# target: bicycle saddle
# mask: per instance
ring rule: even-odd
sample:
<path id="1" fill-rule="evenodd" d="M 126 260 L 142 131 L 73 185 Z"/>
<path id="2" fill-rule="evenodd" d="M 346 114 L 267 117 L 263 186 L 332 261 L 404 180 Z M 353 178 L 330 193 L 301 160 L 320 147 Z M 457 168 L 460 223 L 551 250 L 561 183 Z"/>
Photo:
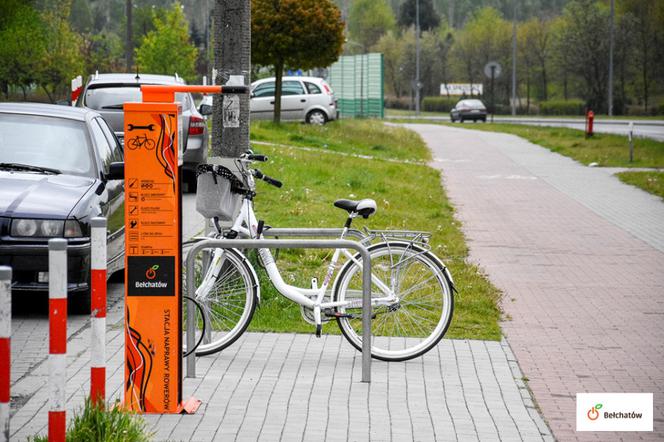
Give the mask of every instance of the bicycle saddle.
<path id="1" fill-rule="evenodd" d="M 377 208 L 376 202 L 372 199 L 363 199 L 359 201 L 350 200 L 344 199 L 339 199 L 334 202 L 334 206 L 345 210 L 350 213 L 356 212 L 357 213 L 366 219 L 371 215 L 376 212 Z"/>

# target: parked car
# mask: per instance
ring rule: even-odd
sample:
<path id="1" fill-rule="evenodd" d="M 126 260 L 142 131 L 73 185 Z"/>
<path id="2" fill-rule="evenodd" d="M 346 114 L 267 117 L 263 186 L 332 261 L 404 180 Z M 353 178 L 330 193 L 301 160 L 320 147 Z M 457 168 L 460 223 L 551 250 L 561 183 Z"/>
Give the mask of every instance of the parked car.
<path id="1" fill-rule="evenodd" d="M 176 84 L 184 84 L 184 80 L 177 76 L 142 74 L 96 74 L 91 77 L 76 102 L 76 106 L 89 108 L 98 111 L 110 125 L 118 138 L 122 141 L 124 137 L 124 121 L 123 102 L 142 101 L 140 86 L 146 84 L 157 84 L 161 85 Z M 208 133 L 206 121 L 197 109 L 193 98 L 190 93 L 176 93 L 175 98 L 182 106 L 184 140 L 183 144 L 184 152 L 183 163 L 184 179 L 189 191 L 195 190 L 195 170 L 198 164 L 207 162 L 208 148 Z"/>
<path id="2" fill-rule="evenodd" d="M 452 123 L 459 121 L 462 123 L 467 120 L 480 121 L 486 122 L 487 116 L 487 109 L 480 99 L 465 99 L 458 102 L 450 112 L 450 116 Z"/>
<path id="3" fill-rule="evenodd" d="M 282 96 L 281 119 L 285 121 L 302 121 L 312 124 L 324 124 L 329 121 L 337 119 L 337 99 L 327 82 L 320 78 L 315 77 L 285 76 L 282 80 Z M 250 110 L 252 119 L 272 119 L 274 111 L 275 83 L 275 77 L 257 80 L 251 86 L 251 93 Z"/>
<path id="4" fill-rule="evenodd" d="M 122 147 L 109 126 L 99 113 L 91 110 L 54 105 L 26 103 L 0 103 L 0 265 L 7 265 L 13 268 L 12 290 L 16 292 L 46 291 L 48 287 L 48 239 L 57 237 L 68 239 L 68 289 L 74 311 L 89 312 L 90 304 L 90 220 L 98 215 L 108 219 L 108 276 L 124 267 L 124 181 L 111 179 L 111 163 L 123 161 Z"/>

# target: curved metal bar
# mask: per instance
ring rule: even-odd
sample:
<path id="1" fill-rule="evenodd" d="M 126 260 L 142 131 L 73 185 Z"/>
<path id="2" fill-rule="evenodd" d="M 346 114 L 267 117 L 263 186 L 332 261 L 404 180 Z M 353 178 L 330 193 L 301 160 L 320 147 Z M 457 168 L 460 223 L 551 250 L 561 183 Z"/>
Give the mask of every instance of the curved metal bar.
<path id="1" fill-rule="evenodd" d="M 196 255 L 203 249 L 218 248 L 226 249 L 230 248 L 251 249 L 267 248 L 272 249 L 290 249 L 294 248 L 309 249 L 354 249 L 361 255 L 362 259 L 363 285 L 362 283 L 363 300 L 362 325 L 363 329 L 362 342 L 362 382 L 371 382 L 371 318 L 372 314 L 371 299 L 371 260 L 367 248 L 359 242 L 339 239 L 333 240 L 322 240 L 244 239 L 211 239 L 198 242 L 189 250 L 186 261 L 187 289 L 188 294 L 195 292 L 195 284 L 194 271 Z M 187 320 L 187 348 L 193 348 L 195 339 L 195 321 Z M 186 377 L 196 377 L 195 370 L 195 351 L 186 358 Z M 194 314 L 195 304 L 191 301 L 187 301 L 187 310 L 188 318 L 192 318 Z"/>

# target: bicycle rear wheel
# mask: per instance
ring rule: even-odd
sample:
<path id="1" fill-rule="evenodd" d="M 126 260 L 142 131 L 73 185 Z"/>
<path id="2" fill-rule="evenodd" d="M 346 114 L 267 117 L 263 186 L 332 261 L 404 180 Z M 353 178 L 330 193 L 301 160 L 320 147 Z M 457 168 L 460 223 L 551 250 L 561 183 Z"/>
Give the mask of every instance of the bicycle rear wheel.
<path id="1" fill-rule="evenodd" d="M 197 347 L 195 352 L 197 356 L 209 355 L 220 351 L 234 343 L 244 332 L 248 326 L 254 314 L 258 297 L 258 280 L 253 269 L 245 257 L 235 249 L 216 249 L 213 254 L 211 263 L 203 275 L 202 265 L 197 265 L 201 258 L 197 258 L 197 264 L 195 268 L 196 285 L 197 289 L 195 294 L 188 294 L 202 305 L 204 316 L 195 318 L 196 330 L 196 342 L 202 332 L 203 324 L 206 323 L 206 333 L 201 344 Z M 186 338 L 183 349 L 186 353 Z"/>
<path id="2" fill-rule="evenodd" d="M 372 321 L 372 357 L 387 361 L 401 361 L 418 357 L 433 348 L 442 338 L 450 325 L 453 313 L 453 301 L 452 284 L 442 263 L 434 254 L 414 244 L 402 242 L 384 242 L 369 247 L 372 275 L 377 278 L 396 295 L 395 301 L 374 306 L 372 310 L 375 317 Z M 342 333 L 354 347 L 361 351 L 362 347 L 362 273 L 361 266 L 349 260 L 339 273 L 333 289 L 335 301 L 355 301 L 348 307 L 335 309 L 340 315 L 337 320 Z M 387 296 L 374 281 L 372 285 L 372 298 L 383 298 Z M 360 256 L 356 254 L 356 260 L 360 263 Z"/>

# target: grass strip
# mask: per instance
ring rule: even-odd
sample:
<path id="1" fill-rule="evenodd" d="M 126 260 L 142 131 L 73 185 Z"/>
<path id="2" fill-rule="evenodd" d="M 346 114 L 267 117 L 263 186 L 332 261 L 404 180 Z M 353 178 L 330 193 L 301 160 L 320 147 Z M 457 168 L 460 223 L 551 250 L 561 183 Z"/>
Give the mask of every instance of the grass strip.
<path id="1" fill-rule="evenodd" d="M 586 138 L 583 132 L 577 129 L 508 124 L 474 124 L 471 129 L 514 134 L 549 149 L 554 152 L 570 157 L 583 164 L 598 163 L 599 166 L 620 167 L 652 167 L 656 168 L 664 166 L 664 143 L 645 138 L 634 138 L 634 161 L 629 163 L 629 143 L 626 136 L 611 134 L 595 133 L 592 137 Z"/>
<path id="2" fill-rule="evenodd" d="M 284 188 L 278 189 L 259 183 L 255 206 L 258 217 L 275 227 L 342 227 L 347 213 L 333 207 L 334 200 L 341 198 L 374 198 L 378 205 L 378 212 L 368 220 L 355 219 L 354 228 L 361 228 L 366 225 L 376 229 L 405 229 L 430 231 L 432 251 L 448 265 L 461 294 L 456 297 L 454 319 L 446 337 L 500 340 L 498 300 L 500 293 L 476 267 L 466 262 L 468 250 L 459 223 L 454 217 L 454 210 L 443 191 L 439 172 L 425 165 L 387 161 L 396 158 L 412 161 L 426 161 L 430 155 L 423 141 L 413 132 L 402 128 L 386 127 L 380 121 L 360 120 L 344 120 L 321 127 L 297 124 L 283 124 L 279 126 L 264 123 L 252 124 L 252 138 L 282 145 L 255 145 L 255 151 L 269 155 L 270 162 L 260 166 L 264 172 L 284 182 Z M 279 295 L 269 282 L 261 268 L 261 304 L 249 329 L 255 331 L 298 332 L 311 333 L 314 327 L 301 318 L 299 306 Z M 293 250 L 279 253 L 278 264 L 287 283 L 305 287 L 310 287 L 312 277 L 323 279 L 325 266 L 333 251 Z M 332 154 L 322 151 L 283 146 L 286 142 L 360 155 L 372 155 L 373 159 Z M 324 325 L 325 333 L 340 333 L 334 322 Z"/>
<path id="3" fill-rule="evenodd" d="M 627 172 L 621 172 L 617 174 L 618 178 L 625 183 L 635 186 L 645 191 L 660 197 L 660 198 L 664 199 L 664 172 L 654 171 L 647 172 L 641 171 L 631 171 Z"/>

